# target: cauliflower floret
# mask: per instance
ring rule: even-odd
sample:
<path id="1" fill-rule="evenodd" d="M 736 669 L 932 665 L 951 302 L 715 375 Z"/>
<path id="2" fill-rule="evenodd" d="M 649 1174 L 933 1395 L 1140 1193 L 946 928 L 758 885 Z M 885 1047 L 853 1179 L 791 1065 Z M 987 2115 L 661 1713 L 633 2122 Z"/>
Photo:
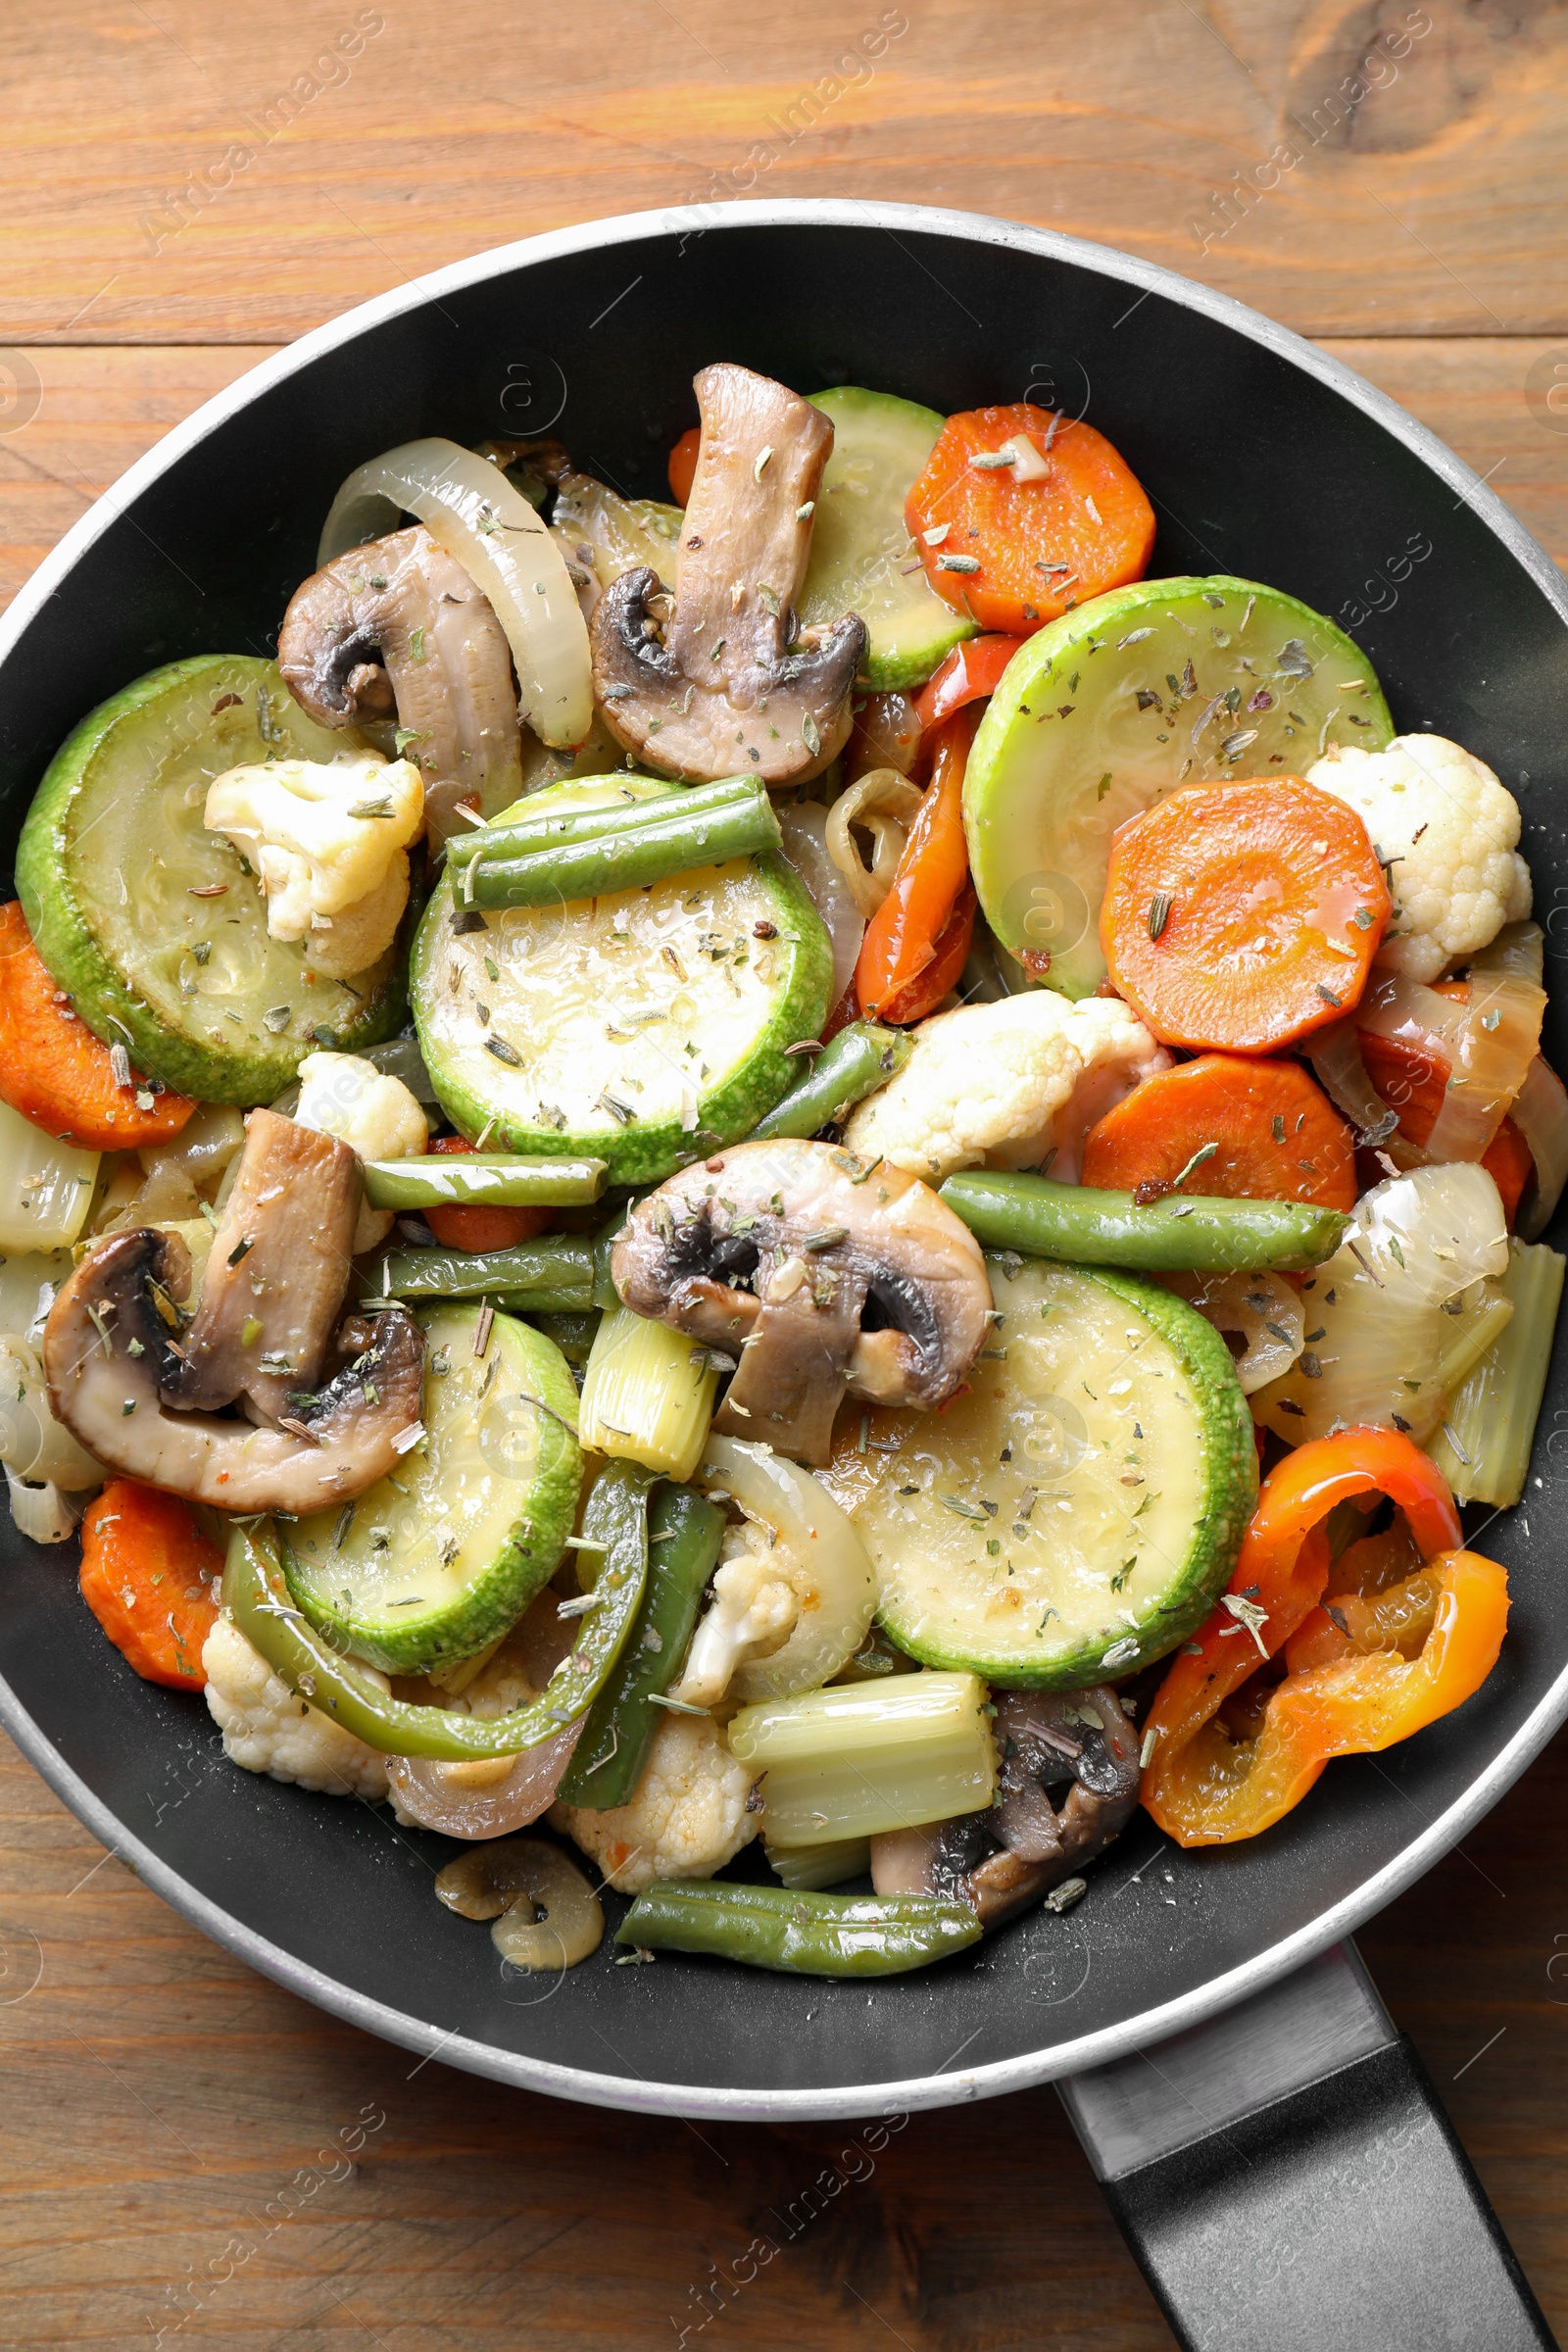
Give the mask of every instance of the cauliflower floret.
<path id="1" fill-rule="evenodd" d="M 418 769 L 405 759 L 387 762 L 376 753 L 363 753 L 328 762 L 289 760 L 230 768 L 208 788 L 203 819 L 208 828 L 225 834 L 254 866 L 267 900 L 269 933 L 279 940 L 311 943 L 311 961 L 330 977 L 364 969 L 390 946 L 409 894 L 408 847 L 423 828 L 423 785 Z M 332 938 L 339 924 L 346 937 Z"/>
<path id="2" fill-rule="evenodd" d="M 693 1705 L 710 1706 L 722 1698 L 738 1666 L 745 1660 L 771 1654 L 783 1644 L 801 1616 L 801 1596 L 781 1570 L 783 1564 L 763 1529 L 750 1522 L 726 1531 L 719 1564 L 712 1578 L 713 1600 L 696 1629 L 681 1679 L 671 1694 Z"/>
<path id="3" fill-rule="evenodd" d="M 1517 803 L 1485 763 L 1456 744 L 1436 734 L 1398 736 L 1381 753 L 1336 746 L 1306 771 L 1307 778 L 1360 814 L 1381 859 L 1392 862 L 1395 914 L 1378 959 L 1419 982 L 1431 983 L 1452 962 L 1480 952 L 1505 924 L 1527 918 L 1532 908 L 1530 869 L 1516 848 L 1522 823 Z"/>
<path id="4" fill-rule="evenodd" d="M 314 1790 L 379 1801 L 388 1795 L 386 1758 L 297 1696 L 250 1644 L 227 1615 L 218 1616 L 201 1653 L 210 1711 L 221 1730 L 226 1755 L 242 1768 Z M 386 1677 L 367 1667 L 360 1669 L 386 1690 Z"/>
<path id="5" fill-rule="evenodd" d="M 1086 1129 L 1144 1078 L 1170 1065 L 1170 1056 L 1120 999 L 1093 998 L 1074 1003 L 1050 990 L 1038 990 L 993 1003 L 959 1007 L 926 1020 L 913 1031 L 913 1050 L 903 1071 L 854 1110 L 846 1129 L 846 1145 L 864 1158 L 880 1157 L 936 1185 L 956 1169 L 979 1164 L 1002 1168 L 1036 1167 L 1053 1152 L 1052 1174 L 1076 1181 Z"/>
<path id="6" fill-rule="evenodd" d="M 635 1894 L 659 1879 L 710 1876 L 724 1866 L 759 1831 L 761 1811 L 747 1810 L 754 1776 L 733 1756 L 721 1730 L 710 1718 L 670 1715 L 656 1731 L 641 1783 L 626 1805 L 603 1811 L 580 1809 L 559 1802 L 550 1809 L 551 1825 L 567 1833 L 601 1867 L 609 1884 L 623 1893 Z"/>
<path id="7" fill-rule="evenodd" d="M 428 1125 L 421 1105 L 403 1081 L 379 1071 L 365 1058 L 346 1054 L 319 1052 L 306 1056 L 300 1065 L 301 1094 L 294 1115 L 297 1123 L 330 1135 L 349 1145 L 362 1159 L 392 1159 L 423 1155 L 428 1144 Z M 394 1225 L 393 1212 L 371 1209 L 362 1200 L 352 1248 L 356 1256 L 379 1246 Z"/>

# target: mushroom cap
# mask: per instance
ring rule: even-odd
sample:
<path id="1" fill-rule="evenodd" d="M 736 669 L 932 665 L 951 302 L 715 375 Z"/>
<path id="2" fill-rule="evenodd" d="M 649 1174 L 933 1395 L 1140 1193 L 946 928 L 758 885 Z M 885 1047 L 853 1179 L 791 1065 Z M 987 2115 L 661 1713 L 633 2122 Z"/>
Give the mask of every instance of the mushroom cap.
<path id="1" fill-rule="evenodd" d="M 983 1342 L 992 1299 L 982 1252 L 970 1232 L 926 1185 L 899 1170 L 865 1163 L 827 1144 L 771 1138 L 744 1144 L 669 1179 L 635 1208 L 611 1259 L 615 1289 L 629 1307 L 737 1355 L 740 1363 L 714 1426 L 721 1434 L 760 1439 L 803 1461 L 826 1461 L 834 1414 L 846 1391 L 890 1405 L 937 1406 L 959 1388 Z"/>
<path id="2" fill-rule="evenodd" d="M 114 1237 L 93 1250 L 72 1274 L 51 1310 L 43 1340 L 43 1363 L 53 1412 L 104 1467 L 228 1512 L 283 1511 L 301 1515 L 353 1498 L 397 1464 L 397 1440 L 420 1419 L 424 1338 L 417 1324 L 401 1306 L 374 1318 L 347 1317 L 337 1332 L 337 1350 L 350 1359 L 293 1415 L 290 1428 L 261 1428 L 204 1413 L 168 1410 L 163 1390 L 180 1364 L 173 1351 L 171 1298 L 182 1292 L 189 1262 L 180 1241 L 157 1229 L 139 1228 Z"/>
<path id="3" fill-rule="evenodd" d="M 290 601 L 278 639 L 279 667 L 293 697 L 318 723 L 330 727 L 372 724 L 396 715 L 423 777 L 431 840 L 438 846 L 460 821 L 452 811 L 466 801 L 488 815 L 514 800 L 521 790 L 520 726 L 510 646 L 496 613 L 476 583 L 420 524 L 341 555 L 302 583 Z"/>
<path id="4" fill-rule="evenodd" d="M 691 782 L 742 771 L 774 786 L 802 780 L 827 764 L 849 737 L 850 694 L 868 643 L 865 625 L 852 612 L 823 629 L 801 632 L 796 609 L 809 555 L 812 511 L 834 435 L 827 416 L 785 386 L 731 363 L 704 368 L 694 380 L 703 426 L 699 462 L 681 528 L 678 593 L 663 635 L 653 604 L 670 594 L 650 567 L 628 570 L 611 585 L 594 609 L 591 625 L 595 697 L 614 737 L 634 755 Z"/>

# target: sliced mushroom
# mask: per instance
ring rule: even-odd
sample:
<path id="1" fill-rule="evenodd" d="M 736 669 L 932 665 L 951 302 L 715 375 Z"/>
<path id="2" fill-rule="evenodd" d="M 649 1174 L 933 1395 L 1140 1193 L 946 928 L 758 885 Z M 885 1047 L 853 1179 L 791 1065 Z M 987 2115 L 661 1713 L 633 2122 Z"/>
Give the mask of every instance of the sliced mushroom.
<path id="1" fill-rule="evenodd" d="M 575 1966 L 599 1947 L 604 1928 L 603 1909 L 582 1872 L 558 1848 L 541 1840 L 519 1838 L 475 1848 L 447 1864 L 435 1882 L 436 1896 L 447 1908 L 468 1919 L 493 1921 L 492 1937 L 504 1960 L 527 1973 L 550 1973 Z"/>
<path id="2" fill-rule="evenodd" d="M 430 840 L 438 847 L 462 821 L 454 812 L 461 802 L 491 815 L 519 796 L 521 785 L 518 705 L 508 639 L 489 602 L 460 564 L 418 524 L 338 557 L 300 585 L 288 606 L 278 642 L 279 668 L 301 709 L 321 725 L 338 728 L 397 718 L 400 745 L 422 771 Z"/>
<path id="3" fill-rule="evenodd" d="M 289 1396 L 317 1389 L 346 1294 L 361 1190 L 360 1163 L 354 1151 L 334 1137 L 263 1108 L 250 1113 L 243 1154 L 211 1250 L 198 1307 L 164 1386 L 165 1401 L 178 1409 L 216 1410 L 244 1396 L 260 1418 L 274 1424 L 295 1409 Z"/>
<path id="4" fill-rule="evenodd" d="M 346 1360 L 283 1428 L 262 1428 L 198 1412 L 167 1410 L 163 1388 L 181 1367 L 171 1341 L 177 1318 L 169 1300 L 182 1293 L 188 1272 L 187 1253 L 177 1236 L 140 1228 L 104 1242 L 76 1268 L 56 1300 L 43 1336 L 43 1363 L 53 1411 L 105 1468 L 231 1512 L 278 1511 L 301 1515 L 353 1498 L 398 1464 L 398 1441 L 419 1422 L 424 1340 L 417 1324 L 400 1307 L 374 1318 L 347 1317 L 336 1334 L 336 1354 Z"/>
<path id="5" fill-rule="evenodd" d="M 878 1894 L 919 1892 L 955 1895 L 972 1903 L 984 1925 L 992 1927 L 1035 1902 L 1105 1849 L 1125 1826 L 1137 1804 L 1140 1776 L 1138 1736 L 1111 1689 L 1102 1686 L 1077 1691 L 998 1691 L 998 1736 L 1003 1751 L 998 1803 L 989 1810 L 872 1838 L 872 1882 Z M 1046 1790 L 1066 1781 L 1074 1784 L 1059 1811 Z"/>
<path id="6" fill-rule="evenodd" d="M 823 1464 L 829 1457 L 833 1418 L 846 1391 L 883 1404 L 935 1407 L 957 1390 L 979 1351 L 992 1302 L 982 1253 L 970 1233 L 925 1184 L 892 1167 L 868 1167 L 825 1144 L 778 1140 L 744 1144 L 671 1178 L 638 1205 L 612 1253 L 612 1278 L 622 1299 L 639 1314 L 667 1321 L 716 1348 L 739 1354 L 739 1365 L 713 1428 L 721 1434 L 763 1441 L 799 1460 Z"/>
<path id="7" fill-rule="evenodd" d="M 801 631 L 796 606 L 809 554 L 812 510 L 834 436 L 827 416 L 784 386 L 727 362 L 706 368 L 694 378 L 703 428 L 698 465 L 680 537 L 678 595 L 663 629 L 654 605 L 670 594 L 650 566 L 626 571 L 604 592 L 591 620 L 595 700 L 621 745 L 654 765 L 694 782 L 747 771 L 773 786 L 813 775 L 842 749 L 851 727 L 850 693 L 868 641 L 864 622 L 850 612 L 823 629 Z"/>

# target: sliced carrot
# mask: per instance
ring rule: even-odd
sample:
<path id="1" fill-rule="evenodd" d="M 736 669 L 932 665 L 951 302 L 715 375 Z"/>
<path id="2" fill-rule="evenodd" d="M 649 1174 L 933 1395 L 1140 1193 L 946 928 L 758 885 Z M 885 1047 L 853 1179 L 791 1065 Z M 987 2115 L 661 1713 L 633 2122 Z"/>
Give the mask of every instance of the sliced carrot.
<path id="1" fill-rule="evenodd" d="M 956 966 L 961 971 L 975 915 L 961 813 L 962 782 L 979 714 L 971 707 L 956 713 L 936 733 L 933 775 L 911 828 L 886 900 L 866 927 L 856 971 L 856 988 L 862 1013 L 908 1022 L 922 1017 L 953 984 L 949 978 L 935 998 L 928 994 L 938 975 L 930 966 L 952 964 L 957 919 L 964 942 Z M 920 1010 L 890 1010 L 894 1003 L 919 1004 Z M 928 974 L 927 985 L 910 995 L 912 983 Z"/>
<path id="2" fill-rule="evenodd" d="M 80 1589 L 84 1599 L 113 1643 L 142 1678 L 174 1688 L 200 1690 L 206 1684 L 201 1650 L 218 1613 L 218 1586 L 224 1553 L 202 1533 L 185 1503 L 175 1496 L 132 1480 L 113 1478 L 83 1518 Z"/>
<path id="3" fill-rule="evenodd" d="M 701 438 L 701 427 L 693 426 L 680 437 L 670 450 L 667 465 L 667 476 L 673 501 L 682 508 L 688 504 L 697 466 Z"/>
<path id="4" fill-rule="evenodd" d="M 1025 403 L 960 413 L 950 417 L 906 502 L 906 520 L 935 592 L 984 628 L 1022 638 L 1088 598 L 1143 576 L 1152 549 L 1156 521 L 1150 501 L 1117 451 L 1095 429 Z M 1045 463 L 1043 477 L 1019 481 L 1010 466 L 979 464 L 1020 440 L 1029 442 Z"/>
<path id="5" fill-rule="evenodd" d="M 1115 987 L 1163 1042 L 1200 1051 L 1270 1053 L 1339 1018 L 1358 1002 L 1392 909 L 1383 870 L 1361 818 L 1344 803 L 1299 778 L 1196 784 L 1173 793 L 1119 828 L 1112 841 L 1101 924 L 1102 943 Z"/>
<path id="6" fill-rule="evenodd" d="M 1417 1148 L 1426 1144 L 1442 1105 L 1449 1074 L 1448 1067 L 1407 1042 L 1363 1030 L 1359 1037 L 1363 1063 L 1379 1097 L 1399 1114 L 1399 1135 Z M 1523 1136 L 1511 1118 L 1504 1118 L 1480 1163 L 1495 1180 L 1510 1229 L 1515 1222 L 1519 1201 L 1534 1171 L 1534 1160 Z M 1468 983 L 1436 983 L 1438 994 L 1464 996 Z"/>
<path id="7" fill-rule="evenodd" d="M 1350 1211 L 1357 1196 L 1353 1133 L 1309 1075 L 1295 1060 L 1254 1058 L 1211 1054 L 1147 1078 L 1090 1129 L 1084 1148 L 1082 1182 L 1088 1187 L 1134 1192 L 1142 1185 L 1165 1192 L 1189 1169 L 1185 1190 L 1226 1198 L 1292 1199 Z"/>
<path id="8" fill-rule="evenodd" d="M 0 1098 L 48 1135 L 93 1150 L 126 1149 L 170 1140 L 187 1123 L 197 1104 L 191 1100 L 168 1090 L 151 1098 L 151 1108 L 138 1107 L 136 1097 L 147 1083 L 133 1071 L 124 1087 L 116 1082 L 111 1052 L 87 1027 L 53 981 L 34 946 L 19 902 L 0 905 Z"/>
<path id="9" fill-rule="evenodd" d="M 989 634 L 962 642 L 947 657 L 913 702 L 914 712 L 922 729 L 932 729 L 968 702 L 992 696 L 1023 640 L 1013 636 Z"/>
<path id="10" fill-rule="evenodd" d="M 547 1207 L 523 1206 L 433 1206 L 421 1212 L 440 1246 L 473 1253 L 513 1248 L 537 1236 L 550 1225 L 554 1211 Z M 432 1143 L 429 1150 L 436 1154 L 471 1154 L 476 1147 L 460 1137 L 448 1137 Z"/>

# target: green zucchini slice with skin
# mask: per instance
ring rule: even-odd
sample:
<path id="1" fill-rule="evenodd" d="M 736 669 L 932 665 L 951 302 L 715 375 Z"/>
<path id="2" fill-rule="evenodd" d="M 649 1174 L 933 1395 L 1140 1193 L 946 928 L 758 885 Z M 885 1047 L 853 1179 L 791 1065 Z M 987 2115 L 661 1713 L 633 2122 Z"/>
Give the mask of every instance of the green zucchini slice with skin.
<path id="1" fill-rule="evenodd" d="M 203 819 L 207 786 L 226 768 L 278 757 L 329 761 L 365 745 L 357 734 L 319 729 L 295 705 L 273 663 L 243 656 L 188 659 L 149 673 L 98 707 L 78 725 L 50 763 L 24 822 L 15 865 L 19 896 L 41 958 L 85 1024 L 107 1044 L 124 1043 L 134 1065 L 198 1100 L 248 1106 L 271 1101 L 291 1082 L 303 1057 L 322 1046 L 356 1052 L 396 1032 L 406 1008 L 403 975 L 406 938 L 350 984 L 310 972 L 309 946 L 271 939 L 260 885 L 224 836 L 207 831 Z"/>
<path id="2" fill-rule="evenodd" d="M 781 857 L 763 855 L 700 868 L 650 886 L 553 906 L 465 909 L 449 872 L 433 894 L 415 942 L 410 988 L 424 1060 L 444 1112 L 467 1139 L 520 1154 L 602 1158 L 610 1185 L 655 1183 L 692 1160 L 745 1136 L 800 1076 L 789 1046 L 818 1036 L 830 1003 L 833 951 L 805 888 Z M 559 783 L 529 797 L 528 811 L 662 795 L 678 801 L 680 785 L 630 774 Z"/>
<path id="3" fill-rule="evenodd" d="M 291 1595 L 309 1622 L 337 1647 L 392 1673 L 412 1674 L 476 1654 L 507 1632 L 556 1571 L 574 1522 L 584 1462 L 576 1439 L 577 1395 L 567 1365 L 556 1347 L 537 1329 L 497 1312 L 482 1358 L 474 1352 L 481 1309 L 477 1303 L 437 1305 L 419 1315 L 427 1343 L 422 1413 L 427 1443 L 352 1503 L 282 1527 L 282 1558 Z"/>
<path id="4" fill-rule="evenodd" d="M 1069 1688 L 1128 1674 L 1169 1652 L 1204 1619 L 1231 1574 L 1258 1487 L 1252 1424 L 1223 1339 L 1173 1294 L 1118 1274 L 1009 1258 L 987 1261 L 1002 1321 L 971 1376 L 971 1390 L 940 1416 L 898 1414 L 888 1426 L 905 1440 L 853 1516 L 878 1569 L 881 1621 L 900 1647 L 931 1667 L 971 1670 L 1002 1686 Z"/>
<path id="5" fill-rule="evenodd" d="M 1013 659 L 979 727 L 963 786 L 964 822 L 973 878 L 990 928 L 1015 956 L 1032 952 L 1038 977 L 1071 999 L 1092 994 L 1105 973 L 1098 926 L 1112 832 L 1182 782 L 1303 773 L 1332 743 L 1378 751 L 1393 739 L 1393 721 L 1372 665 L 1342 630 L 1297 599 L 1256 583 L 1216 575 L 1139 582 L 1092 600 L 1042 628 Z"/>
<path id="6" fill-rule="evenodd" d="M 955 645 L 976 633 L 976 627 L 932 591 L 906 523 L 905 504 L 947 421 L 942 415 L 906 400 L 850 385 L 813 395 L 810 403 L 831 418 L 836 436 L 815 503 L 809 560 L 799 605 L 803 624 L 820 626 L 851 611 L 859 613 L 870 633 L 864 674 L 874 690 L 905 689 L 925 681 Z"/>

